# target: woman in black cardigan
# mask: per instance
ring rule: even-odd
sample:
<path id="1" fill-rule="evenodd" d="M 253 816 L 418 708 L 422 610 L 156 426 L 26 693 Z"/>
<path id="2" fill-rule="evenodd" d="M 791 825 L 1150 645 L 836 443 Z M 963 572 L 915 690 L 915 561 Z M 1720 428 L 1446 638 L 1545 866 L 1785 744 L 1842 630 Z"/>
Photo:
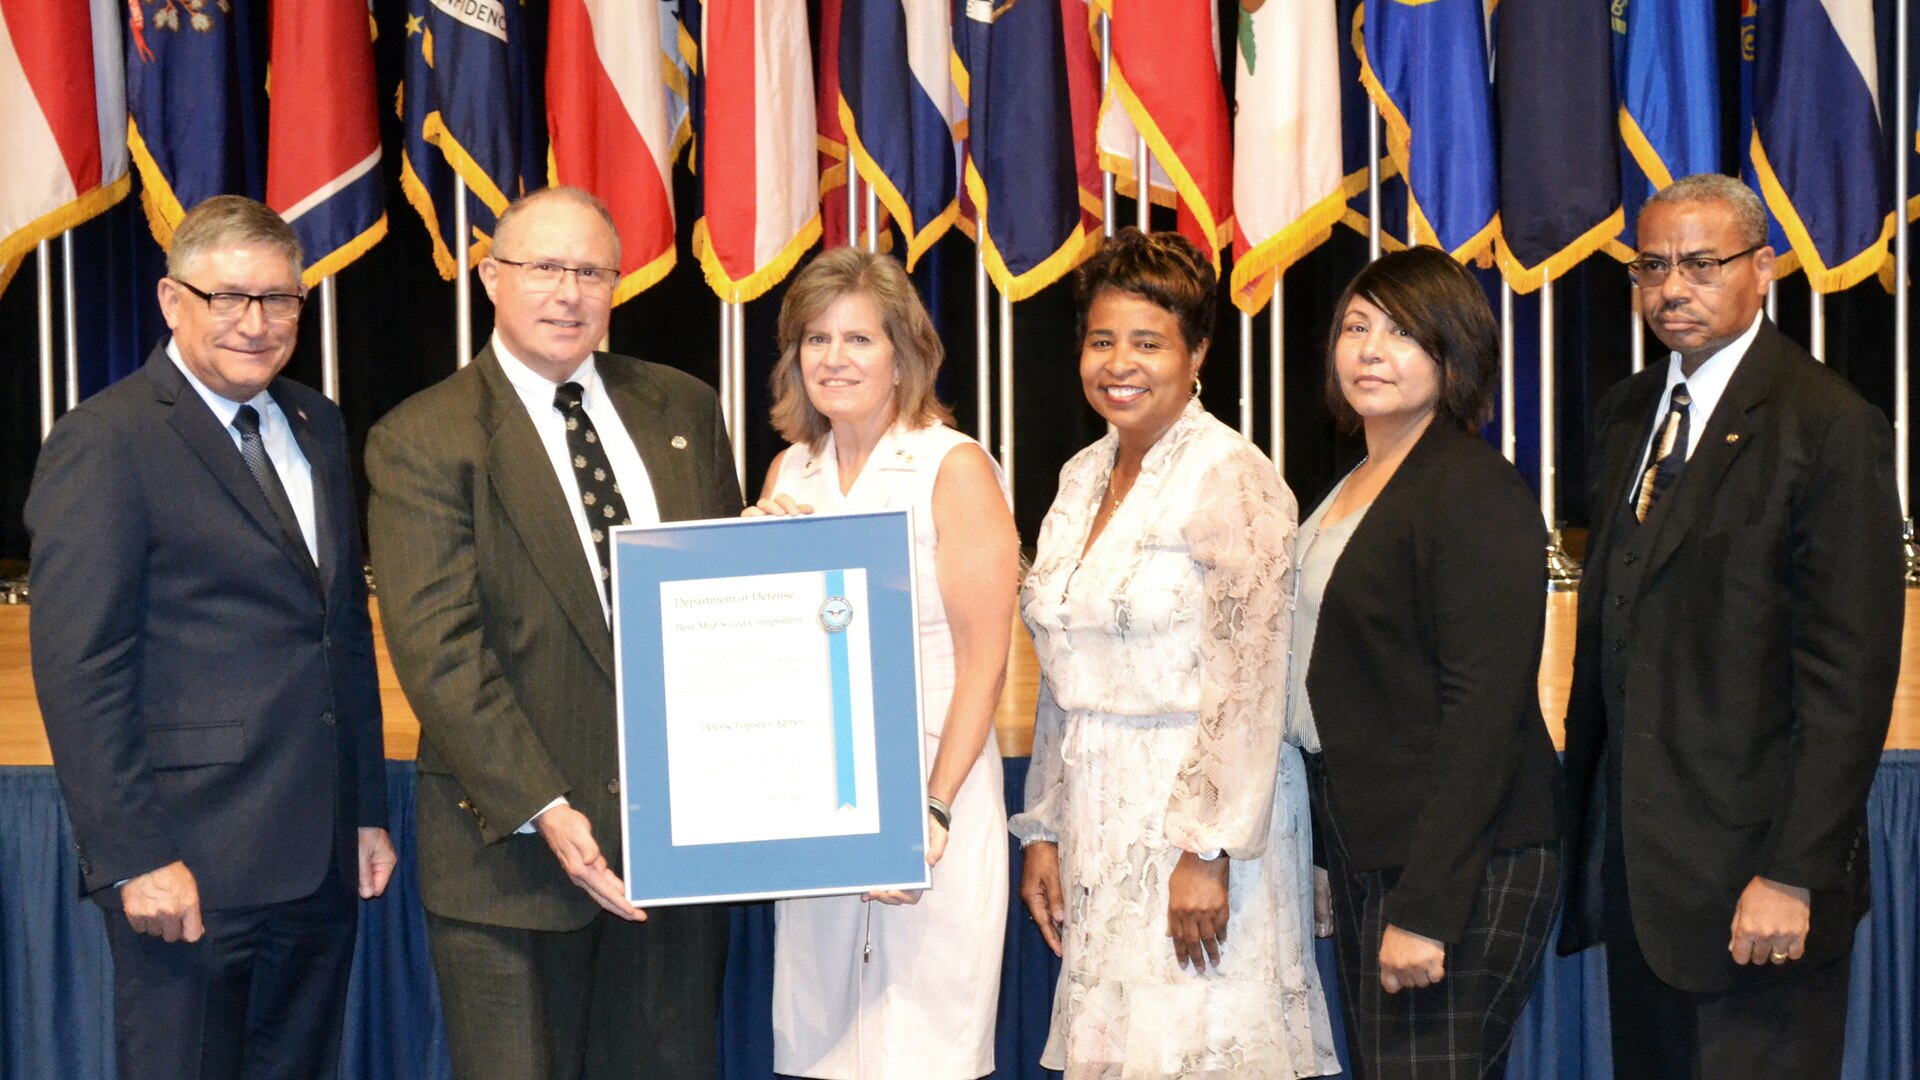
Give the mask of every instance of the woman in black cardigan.
<path id="1" fill-rule="evenodd" d="M 1513 468 L 1476 431 L 1491 413 L 1497 358 L 1497 330 L 1480 285 L 1452 259 L 1435 248 L 1386 255 L 1359 274 L 1340 299 L 1329 341 L 1327 400 L 1338 422 L 1364 433 L 1368 456 L 1334 488 L 1299 530 L 1288 732 L 1308 753 L 1317 837 L 1327 873 L 1349 1046 L 1358 1078 L 1500 1076 L 1515 1021 L 1530 992 L 1560 899 L 1554 794 L 1558 768 L 1536 695 L 1545 618 L 1545 531 L 1535 501 Z"/>

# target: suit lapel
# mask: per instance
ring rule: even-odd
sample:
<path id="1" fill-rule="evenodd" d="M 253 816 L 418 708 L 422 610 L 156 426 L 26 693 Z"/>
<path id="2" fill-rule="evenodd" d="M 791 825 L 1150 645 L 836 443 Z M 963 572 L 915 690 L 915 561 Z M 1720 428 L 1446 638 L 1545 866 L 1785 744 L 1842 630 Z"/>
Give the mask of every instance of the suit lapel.
<path id="1" fill-rule="evenodd" d="M 232 438 L 168 356 L 164 343 L 151 354 L 144 370 L 155 383 L 157 400 L 170 406 L 168 423 L 261 531 L 304 573 L 312 575 L 310 553 L 294 546 L 297 539 L 287 536 L 255 479 L 248 470 Z"/>
<path id="2" fill-rule="evenodd" d="M 1736 458 L 1751 444 L 1755 423 L 1751 413 L 1766 401 L 1776 374 L 1775 329 L 1767 322 L 1736 370 L 1678 478 L 1649 519 L 1657 531 L 1650 546 L 1647 573 L 1649 578 L 1671 557 L 1707 506 Z"/>
<path id="3" fill-rule="evenodd" d="M 1591 553 L 1606 551 L 1612 527 L 1617 519 L 1620 505 L 1625 502 L 1633 485 L 1641 451 L 1654 423 L 1654 414 L 1665 391 L 1665 375 L 1649 372 L 1640 385 L 1627 395 L 1613 415 L 1604 420 L 1605 428 L 1596 441 L 1602 450 L 1600 493 L 1602 497 L 1601 506 L 1590 508 L 1593 534 L 1587 550 Z M 1665 372 L 1663 365 L 1653 371 Z"/>
<path id="4" fill-rule="evenodd" d="M 674 418 L 667 415 L 665 399 L 646 376 L 642 365 L 631 361 L 612 363 L 608 354 L 598 354 L 597 371 L 606 390 L 647 471 L 660 521 L 669 522 L 705 517 L 694 471 L 689 438 Z"/>
<path id="5" fill-rule="evenodd" d="M 313 433 L 311 419 L 286 388 L 284 380 L 276 379 L 268 389 L 288 422 L 297 444 L 308 463 L 313 493 L 316 570 L 323 596 L 329 596 L 339 572 L 342 552 L 336 541 L 334 500 L 340 493 L 332 490 L 333 460 Z"/>
<path id="6" fill-rule="evenodd" d="M 483 380 L 481 419 L 491 433 L 486 472 L 510 522 L 530 556 L 534 568 L 600 667 L 611 677 L 614 672 L 611 637 L 576 525 L 568 510 L 568 501 L 537 432 L 489 345 L 473 361 Z"/>

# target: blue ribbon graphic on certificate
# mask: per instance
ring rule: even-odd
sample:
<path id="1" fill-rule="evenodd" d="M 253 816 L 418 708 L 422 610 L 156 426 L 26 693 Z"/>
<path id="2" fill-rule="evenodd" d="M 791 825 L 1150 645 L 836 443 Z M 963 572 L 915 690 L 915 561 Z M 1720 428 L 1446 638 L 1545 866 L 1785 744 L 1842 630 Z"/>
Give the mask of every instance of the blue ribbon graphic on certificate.
<path id="1" fill-rule="evenodd" d="M 853 569 L 670 581 L 660 583 L 672 843 L 677 846 L 876 833 L 879 829 L 866 570 Z"/>

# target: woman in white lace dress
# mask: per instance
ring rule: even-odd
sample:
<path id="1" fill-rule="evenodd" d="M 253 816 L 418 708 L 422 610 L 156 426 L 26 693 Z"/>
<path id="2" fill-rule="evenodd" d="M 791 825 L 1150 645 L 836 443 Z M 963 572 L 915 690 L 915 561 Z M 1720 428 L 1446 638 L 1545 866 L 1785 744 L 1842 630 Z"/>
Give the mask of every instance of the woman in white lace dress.
<path id="1" fill-rule="evenodd" d="M 1207 414 L 1195 398 L 1215 311 L 1215 274 L 1198 248 L 1175 234 L 1146 235 L 1128 228 L 1080 271 L 1081 376 L 1086 397 L 1113 430 L 1066 464 L 1021 599 L 1043 673 L 1025 810 L 1010 823 L 1025 848 L 1021 893 L 1048 943 L 1065 959 L 1042 1064 L 1077 1078 L 1285 1078 L 1330 1074 L 1338 1068 L 1313 953 L 1307 789 L 1300 754 L 1281 739 L 1295 500 L 1258 448 Z"/>
<path id="2" fill-rule="evenodd" d="M 903 269 L 891 258 L 841 247 L 814 258 L 790 287 L 779 317 L 781 359 L 774 370 L 774 425 L 793 444 L 775 459 L 754 513 L 850 512 L 913 508 L 922 698 L 928 772 L 930 890 L 782 901 L 778 906 L 773 1013 L 777 1073 L 849 1080 L 966 1080 L 992 1072 L 995 1019 L 1007 903 L 1007 852 L 1002 770 L 991 724 L 1006 672 L 1020 549 L 1001 472 L 978 444 L 944 424 L 952 418 L 933 394 L 942 346 Z"/>

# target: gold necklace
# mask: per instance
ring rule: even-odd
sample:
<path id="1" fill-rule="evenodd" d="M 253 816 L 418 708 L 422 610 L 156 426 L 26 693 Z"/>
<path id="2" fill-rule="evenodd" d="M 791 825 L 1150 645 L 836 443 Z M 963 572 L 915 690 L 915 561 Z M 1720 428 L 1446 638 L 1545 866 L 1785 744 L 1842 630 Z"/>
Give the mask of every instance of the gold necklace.
<path id="1" fill-rule="evenodd" d="M 1110 470 L 1103 493 L 1103 498 L 1108 495 L 1113 495 L 1112 502 L 1108 507 L 1104 516 L 1109 523 L 1115 516 L 1137 480 L 1129 483 L 1126 491 L 1115 494 L 1113 484 L 1113 474 Z"/>

